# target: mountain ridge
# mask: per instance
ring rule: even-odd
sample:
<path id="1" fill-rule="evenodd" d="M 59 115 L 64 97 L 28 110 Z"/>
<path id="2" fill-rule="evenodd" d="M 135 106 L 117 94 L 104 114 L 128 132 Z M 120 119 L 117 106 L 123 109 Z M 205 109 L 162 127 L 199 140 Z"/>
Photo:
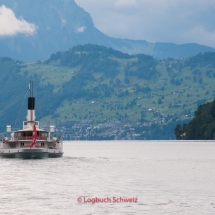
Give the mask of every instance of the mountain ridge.
<path id="1" fill-rule="evenodd" d="M 215 49 L 207 46 L 199 45 L 194 43 L 178 45 L 171 43 L 151 43 L 144 40 L 136 40 L 113 38 L 106 35 L 97 29 L 94 25 L 90 14 L 76 4 L 74 0 L 49 0 L 45 1 L 39 0 L 35 1 L 23 0 L 6 0 L 8 1 L 0 0 L 0 5 L 4 5 L 13 10 L 17 18 L 22 18 L 28 22 L 35 24 L 37 26 L 35 35 L 26 35 L 20 34 L 8 37 L 0 37 L 0 44 L 1 48 L 0 52 L 0 56 L 6 56 L 18 60 L 27 61 L 29 62 L 48 58 L 53 53 L 59 51 L 65 51 L 77 45 L 92 44 L 97 44 L 116 49 L 125 53 L 134 54 L 146 54 L 158 59 L 171 58 L 181 58 L 211 51 L 212 53 Z"/>

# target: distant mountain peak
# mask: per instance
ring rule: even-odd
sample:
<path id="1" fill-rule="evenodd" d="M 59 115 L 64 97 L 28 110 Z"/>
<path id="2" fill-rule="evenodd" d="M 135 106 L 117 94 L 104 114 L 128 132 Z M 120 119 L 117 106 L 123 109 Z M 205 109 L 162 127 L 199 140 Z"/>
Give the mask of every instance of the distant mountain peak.
<path id="1" fill-rule="evenodd" d="M 35 61 L 35 60 L 48 58 L 53 53 L 60 51 L 65 51 L 76 45 L 91 44 L 96 44 L 114 48 L 125 53 L 134 54 L 141 53 L 151 55 L 157 58 L 165 58 L 167 57 L 178 58 L 195 55 L 201 52 L 215 51 L 215 49 L 205 46 L 194 44 L 177 45 L 168 43 L 149 43 L 144 40 L 133 40 L 112 38 L 104 34 L 96 28 L 90 15 L 82 8 L 77 5 L 74 0 L 18 0 L 0 0 L 0 5 L 11 11 L 16 19 L 18 24 L 13 29 L 19 29 L 11 33 L 11 35 L 7 34 L 3 36 L 3 32 L 6 27 L 0 26 L 0 56 L 6 56 L 25 61 Z M 8 22 L 7 18 L 4 23 Z"/>

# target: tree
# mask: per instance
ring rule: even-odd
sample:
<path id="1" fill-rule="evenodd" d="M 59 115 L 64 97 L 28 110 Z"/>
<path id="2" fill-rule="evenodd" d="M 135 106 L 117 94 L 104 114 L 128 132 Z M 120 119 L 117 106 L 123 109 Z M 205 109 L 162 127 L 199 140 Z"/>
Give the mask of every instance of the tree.
<path id="1" fill-rule="evenodd" d="M 187 124 L 182 125 L 184 126 L 177 125 L 174 131 L 177 140 L 185 139 L 188 140 L 210 140 L 215 139 L 215 100 L 207 103 L 199 106 L 197 110 L 194 114 L 194 118 Z"/>

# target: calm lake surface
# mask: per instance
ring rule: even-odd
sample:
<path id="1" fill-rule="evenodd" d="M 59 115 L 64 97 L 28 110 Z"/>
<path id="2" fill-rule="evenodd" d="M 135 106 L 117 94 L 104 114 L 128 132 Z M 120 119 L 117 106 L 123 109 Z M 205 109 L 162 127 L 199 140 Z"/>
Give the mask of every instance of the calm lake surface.
<path id="1" fill-rule="evenodd" d="M 38 215 L 44 214 L 49 215 L 67 215 L 72 214 L 76 215 L 81 214 L 87 215 L 96 214 L 101 215 L 105 214 L 128 215 L 158 215 L 162 214 L 177 215 L 182 215 L 186 214 L 193 215 L 215 215 L 215 142 L 210 141 L 204 142 L 154 141 L 100 141 L 96 142 L 82 141 L 64 141 L 64 156 L 61 158 L 37 160 L 5 159 L 0 158 L 0 214 L 3 215 Z M 93 200 L 100 201 L 108 201 L 102 203 L 100 202 L 92 203 Z"/>

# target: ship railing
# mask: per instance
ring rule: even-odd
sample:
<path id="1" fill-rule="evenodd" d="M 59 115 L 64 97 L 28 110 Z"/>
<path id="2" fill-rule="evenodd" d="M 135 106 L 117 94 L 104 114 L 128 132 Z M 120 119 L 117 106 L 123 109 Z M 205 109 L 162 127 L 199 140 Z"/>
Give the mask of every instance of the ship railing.
<path id="1" fill-rule="evenodd" d="M 44 146 L 38 145 L 34 145 L 33 148 L 47 148 Z M 20 148 L 30 148 L 30 144 L 27 144 L 23 146 L 20 146 Z"/>
<path id="2" fill-rule="evenodd" d="M 34 145 L 33 148 L 46 148 L 47 150 L 47 146 L 43 145 Z M 30 145 L 32 144 L 25 144 L 18 147 L 22 148 L 30 148 Z M 49 149 L 57 149 L 57 146 L 53 147 L 55 146 L 48 146 Z"/>
<path id="3" fill-rule="evenodd" d="M 31 140 L 34 138 L 31 136 L 17 136 L 19 137 L 14 137 L 15 140 Z M 37 140 L 47 140 L 48 138 L 49 137 L 39 136 L 38 135 Z"/>

